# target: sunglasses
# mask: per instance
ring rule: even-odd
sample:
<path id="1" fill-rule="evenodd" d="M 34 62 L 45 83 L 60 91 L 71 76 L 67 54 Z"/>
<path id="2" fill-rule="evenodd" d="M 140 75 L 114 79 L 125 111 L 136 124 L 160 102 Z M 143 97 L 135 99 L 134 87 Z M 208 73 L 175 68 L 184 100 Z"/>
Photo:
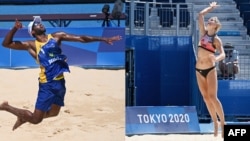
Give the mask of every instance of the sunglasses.
<path id="1" fill-rule="evenodd" d="M 42 23 L 38 22 L 34 22 L 32 28 L 34 28 L 34 27 L 39 25 L 40 24 Z"/>

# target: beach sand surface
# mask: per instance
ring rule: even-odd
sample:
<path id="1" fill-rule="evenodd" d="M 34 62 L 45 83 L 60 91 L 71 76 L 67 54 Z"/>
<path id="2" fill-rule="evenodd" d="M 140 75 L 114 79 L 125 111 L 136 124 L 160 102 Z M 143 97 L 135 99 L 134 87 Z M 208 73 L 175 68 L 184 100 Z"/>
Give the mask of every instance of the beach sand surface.
<path id="1" fill-rule="evenodd" d="M 221 136 L 214 137 L 213 134 L 169 134 L 165 135 L 142 135 L 126 136 L 125 141 L 223 141 L 223 138 L 219 137 Z"/>
<path id="2" fill-rule="evenodd" d="M 16 120 L 16 116 L 4 111 L 0 111 L 0 136 L 2 141 L 121 141 L 125 140 L 125 74 L 124 69 L 113 70 L 97 69 L 85 69 L 80 67 L 70 66 L 71 72 L 69 73 L 65 73 L 67 92 L 65 98 L 65 105 L 57 117 L 44 119 L 40 124 L 34 125 L 27 122 L 13 132 L 12 128 Z M 0 68 L 1 79 L 0 80 L 1 88 L 0 101 L 8 101 L 9 104 L 16 107 L 26 109 L 33 112 L 38 89 L 38 75 L 40 71 L 38 68 L 18 69 L 6 69 Z"/>
<path id="3" fill-rule="evenodd" d="M 4 111 L 0 111 L 0 135 L 2 141 L 223 141 L 223 139 L 219 137 L 215 137 L 211 134 L 178 134 L 156 135 L 147 134 L 143 135 L 125 136 L 125 70 L 123 69 L 114 70 L 96 69 L 85 69 L 80 67 L 70 66 L 71 72 L 69 73 L 65 73 L 67 92 L 65 99 L 65 105 L 61 110 L 60 114 L 56 117 L 44 119 L 40 124 L 34 125 L 27 122 L 13 132 L 12 128 L 16 120 L 16 116 Z M 38 89 L 38 75 L 40 71 L 38 68 L 18 69 L 0 69 L 1 78 L 0 80 L 1 88 L 0 101 L 8 101 L 10 105 L 28 110 L 33 111 Z"/>

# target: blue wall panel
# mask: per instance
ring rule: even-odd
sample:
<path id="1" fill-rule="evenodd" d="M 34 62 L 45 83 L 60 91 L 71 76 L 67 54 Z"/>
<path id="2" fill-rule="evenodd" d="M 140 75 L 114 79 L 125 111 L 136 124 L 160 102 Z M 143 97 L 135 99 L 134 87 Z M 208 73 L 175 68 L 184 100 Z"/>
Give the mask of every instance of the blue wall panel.
<path id="1" fill-rule="evenodd" d="M 131 36 L 127 38 L 126 46 L 135 47 L 135 76 L 136 98 L 136 106 L 159 106 L 176 105 L 181 106 L 190 104 L 189 91 L 190 93 L 189 84 L 190 78 L 189 76 L 190 66 L 189 62 L 190 54 L 189 52 L 192 47 L 192 42 L 191 37 L 187 36 L 173 37 L 174 36 L 156 37 L 135 36 Z"/>
<path id="2" fill-rule="evenodd" d="M 62 42 L 62 47 L 63 51 L 68 57 L 68 61 L 70 65 L 74 65 L 88 67 L 88 66 L 95 67 L 124 67 L 125 59 L 125 28 L 99 28 L 47 28 L 47 33 L 50 33 L 58 31 L 63 31 L 72 34 L 82 35 L 101 36 L 109 37 L 117 35 L 120 35 L 124 38 L 121 40 L 116 42 L 112 45 L 107 44 L 104 42 L 80 43 L 78 42 L 65 42 L 67 41 Z M 0 59 L 0 67 L 33 67 L 37 66 L 35 60 L 25 51 L 20 51 L 7 49 L 0 46 L 0 50 L 1 54 Z M 14 39 L 22 41 L 27 40 L 33 40 L 27 32 L 25 28 L 18 31 L 17 32 Z M 2 43 L 4 37 L 10 29 L 0 29 L 0 42 Z"/>
<path id="3" fill-rule="evenodd" d="M 185 106 L 196 106 L 198 117 L 209 116 L 208 112 L 198 87 L 195 72 L 195 62 L 196 64 L 195 53 L 196 53 L 193 49 L 192 37 L 184 36 L 126 36 L 126 48 L 134 48 L 134 60 L 135 66 L 134 73 L 135 77 L 134 88 L 135 101 L 134 106 Z M 250 116 L 250 109 L 249 111 L 250 103 L 250 80 L 218 80 L 218 96 L 223 106 L 225 116 Z"/>
<path id="4" fill-rule="evenodd" d="M 221 101 L 222 105 L 224 109 L 224 112 L 226 116 L 250 116 L 250 109 L 249 111 L 250 103 L 250 81 L 248 80 L 219 80 L 218 83 L 218 97 Z M 202 114 L 204 115 L 208 115 L 208 112 L 206 107 L 204 106 L 202 110 Z"/>
<path id="5" fill-rule="evenodd" d="M 10 50 L 2 47 L 0 47 L 0 55 L 1 53 L 0 58 L 0 66 L 3 67 L 9 67 L 11 63 L 10 61 L 12 60 L 10 60 L 11 54 Z M 2 39 L 0 39 L 0 42 L 2 42 Z M 1 30 L 0 33 L 1 35 Z"/>

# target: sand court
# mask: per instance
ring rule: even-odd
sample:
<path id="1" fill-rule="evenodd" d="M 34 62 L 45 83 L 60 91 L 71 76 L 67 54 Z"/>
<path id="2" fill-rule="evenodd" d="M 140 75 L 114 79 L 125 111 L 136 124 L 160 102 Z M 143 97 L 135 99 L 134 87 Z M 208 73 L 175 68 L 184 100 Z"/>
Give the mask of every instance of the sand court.
<path id="1" fill-rule="evenodd" d="M 126 141 L 223 141 L 223 140 L 220 136 L 216 137 L 213 136 L 213 134 L 169 134 L 167 135 L 137 135 L 129 137 L 126 137 Z"/>
<path id="2" fill-rule="evenodd" d="M 86 69 L 70 65 L 71 73 L 65 73 L 67 92 L 65 99 L 65 107 L 62 108 L 60 114 L 56 117 L 44 119 L 42 123 L 35 125 L 27 123 L 23 125 L 14 131 L 11 130 L 16 120 L 15 116 L 4 111 L 0 111 L 0 126 L 1 140 L 15 141 L 19 140 L 34 141 L 32 140 L 41 141 L 53 141 L 57 140 L 66 141 L 72 140 L 77 141 L 123 141 L 125 137 L 125 74 L 124 69 L 115 70 L 95 69 Z M 38 88 L 38 73 L 41 71 L 37 68 L 21 69 L 13 70 L 15 69 L 0 69 L 1 79 L 0 78 L 1 89 L 0 102 L 7 100 L 10 105 L 30 110 L 33 112 Z"/>

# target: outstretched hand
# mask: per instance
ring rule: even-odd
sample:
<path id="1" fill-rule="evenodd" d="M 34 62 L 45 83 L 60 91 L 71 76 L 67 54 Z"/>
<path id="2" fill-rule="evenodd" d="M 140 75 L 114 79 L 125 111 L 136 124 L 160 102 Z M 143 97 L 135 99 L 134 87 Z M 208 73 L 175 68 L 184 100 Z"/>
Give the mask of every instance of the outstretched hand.
<path id="1" fill-rule="evenodd" d="M 217 2 L 214 1 L 214 2 L 209 3 L 210 7 L 215 8 L 221 5 L 217 5 Z"/>
<path id="2" fill-rule="evenodd" d="M 22 28 L 23 27 L 21 22 L 16 19 L 14 27 L 18 29 Z"/>
<path id="3" fill-rule="evenodd" d="M 122 39 L 122 36 L 116 35 L 118 36 L 109 37 L 111 38 L 106 38 L 105 42 L 111 45 L 113 45 L 114 40 L 115 41 L 118 41 Z"/>

